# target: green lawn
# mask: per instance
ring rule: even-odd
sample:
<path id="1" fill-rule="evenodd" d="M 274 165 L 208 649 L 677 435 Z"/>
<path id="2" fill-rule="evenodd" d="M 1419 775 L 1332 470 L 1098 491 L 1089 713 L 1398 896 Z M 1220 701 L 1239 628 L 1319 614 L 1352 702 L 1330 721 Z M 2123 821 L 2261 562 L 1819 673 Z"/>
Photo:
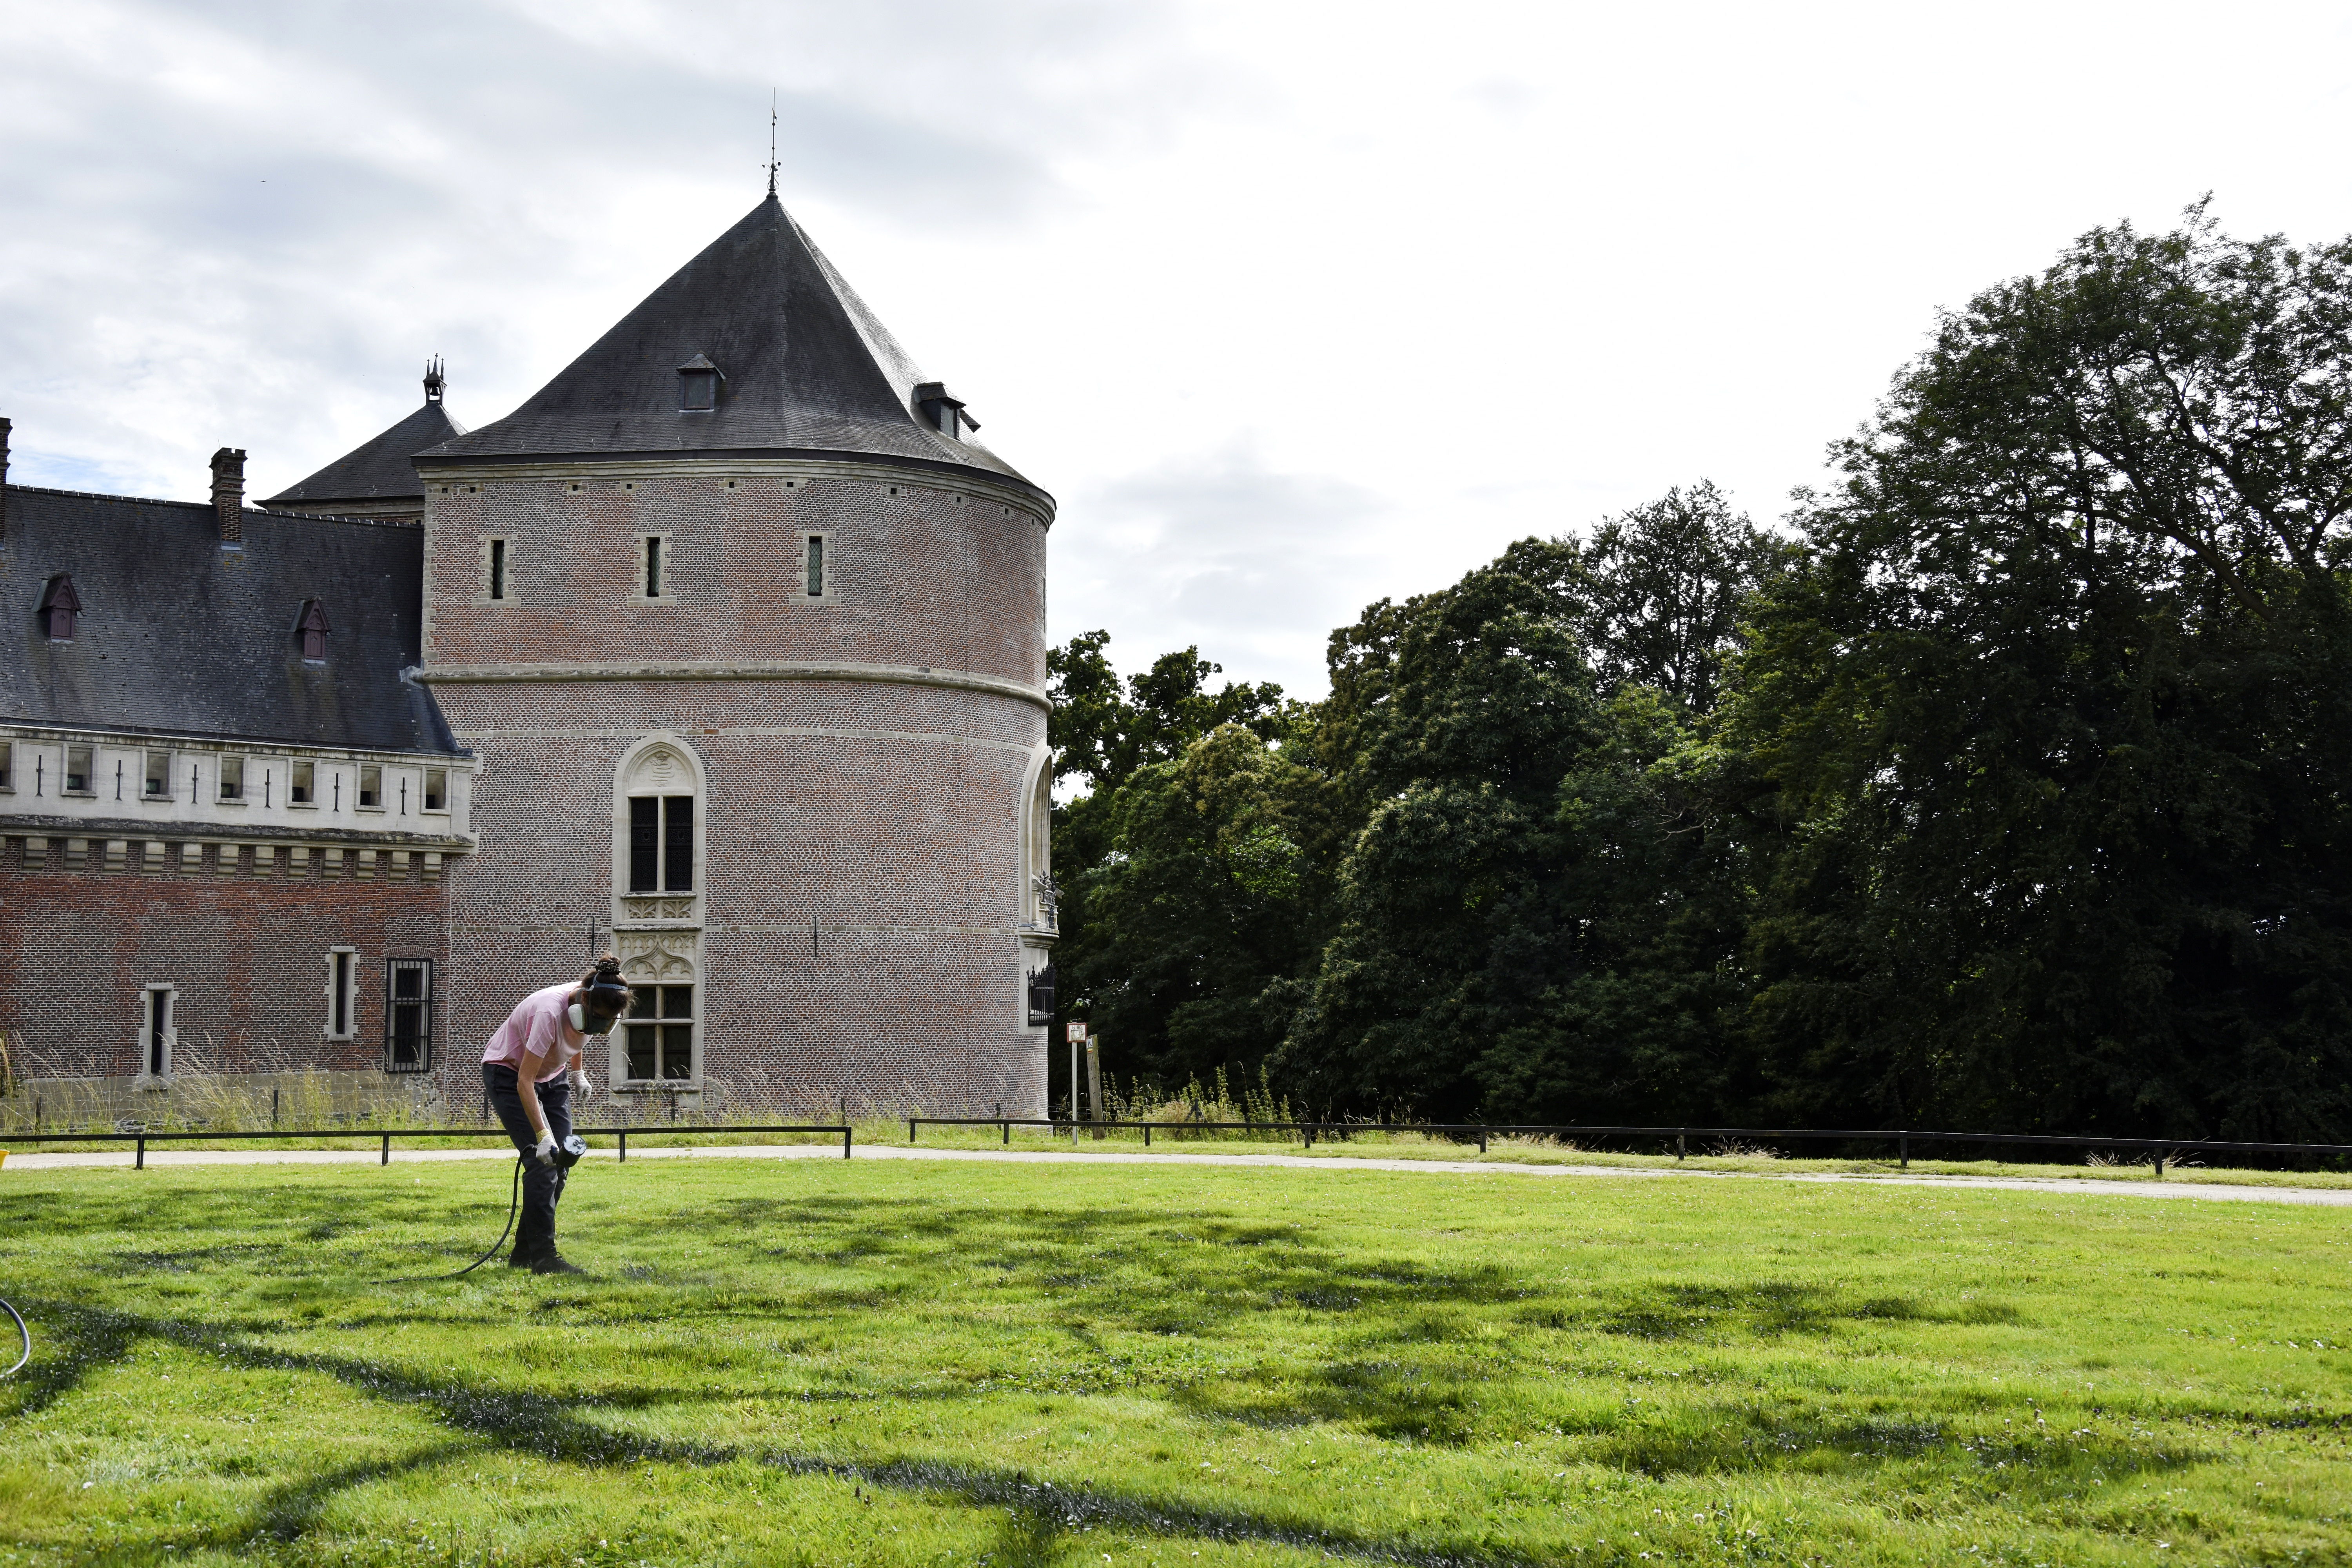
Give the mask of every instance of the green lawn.
<path id="1" fill-rule="evenodd" d="M 506 1176 L 494 1165 L 0 1172 L 0 1289 L 34 1320 L 36 1363 L 0 1392 L 0 1563 L 2081 1563 L 2352 1562 L 2347 1291 L 2352 1217 L 2336 1211 L 2071 1194 L 1066 1164 L 646 1161 L 583 1167 L 565 1207 L 566 1247 L 595 1277 L 553 1282 L 488 1268 L 462 1284 L 371 1285 L 478 1250 L 503 1218 Z"/>

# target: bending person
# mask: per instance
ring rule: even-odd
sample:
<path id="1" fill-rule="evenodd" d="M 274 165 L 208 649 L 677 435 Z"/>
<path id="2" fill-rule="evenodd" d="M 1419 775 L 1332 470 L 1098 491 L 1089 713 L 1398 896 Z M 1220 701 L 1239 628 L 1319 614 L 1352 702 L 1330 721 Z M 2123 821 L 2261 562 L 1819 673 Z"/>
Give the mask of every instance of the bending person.
<path id="1" fill-rule="evenodd" d="M 502 1125 L 526 1159 L 521 1215 L 509 1265 L 542 1274 L 584 1272 L 560 1257 L 555 1248 L 555 1212 L 569 1173 L 559 1155 L 562 1143 L 572 1135 L 571 1098 L 576 1089 L 584 1103 L 593 1086 L 580 1059 L 588 1038 L 604 1036 L 629 1010 L 633 994 L 621 976 L 618 957 L 606 952 L 577 985 L 556 984 L 525 996 L 492 1037 L 481 1059 L 485 1091 Z"/>

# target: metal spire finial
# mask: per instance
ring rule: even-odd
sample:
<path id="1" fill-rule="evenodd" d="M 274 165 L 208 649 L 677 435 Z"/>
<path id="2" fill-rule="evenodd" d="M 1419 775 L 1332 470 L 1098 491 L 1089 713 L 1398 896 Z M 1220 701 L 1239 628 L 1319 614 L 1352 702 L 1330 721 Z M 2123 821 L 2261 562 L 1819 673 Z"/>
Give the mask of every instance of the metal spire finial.
<path id="1" fill-rule="evenodd" d="M 424 380 L 425 396 L 428 403 L 440 403 L 443 399 L 446 387 L 446 379 L 440 356 L 435 355 L 428 362 Z"/>
<path id="2" fill-rule="evenodd" d="M 768 177 L 767 195 L 772 201 L 777 197 L 777 177 L 778 163 L 776 151 L 777 131 L 777 107 L 775 91 L 772 89 L 771 160 L 767 166 Z"/>

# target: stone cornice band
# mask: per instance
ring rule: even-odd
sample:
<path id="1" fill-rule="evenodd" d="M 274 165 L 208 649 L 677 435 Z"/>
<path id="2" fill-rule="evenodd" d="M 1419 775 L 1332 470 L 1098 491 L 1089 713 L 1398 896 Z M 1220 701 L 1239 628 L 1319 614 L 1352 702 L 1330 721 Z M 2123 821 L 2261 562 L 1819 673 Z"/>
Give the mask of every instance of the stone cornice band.
<path id="1" fill-rule="evenodd" d="M 425 684 L 526 682 L 562 683 L 690 680 L 834 680 L 921 686 L 975 691 L 1013 699 L 1050 711 L 1052 703 L 1045 690 L 1021 682 L 972 671 L 825 661 L 752 661 L 590 665 L 507 665 L 445 666 L 415 669 L 410 678 Z"/>
<path id="2" fill-rule="evenodd" d="M 491 481 L 562 481 L 589 479 L 610 482 L 671 478 L 693 479 L 773 477 L 848 479 L 968 494 L 1011 507 L 1050 528 L 1057 508 L 1053 497 L 1031 486 L 976 469 L 910 460 L 890 461 L 829 456 L 720 452 L 674 454 L 581 454 L 531 460 L 493 458 L 419 461 L 415 468 L 429 495 L 437 484 Z"/>

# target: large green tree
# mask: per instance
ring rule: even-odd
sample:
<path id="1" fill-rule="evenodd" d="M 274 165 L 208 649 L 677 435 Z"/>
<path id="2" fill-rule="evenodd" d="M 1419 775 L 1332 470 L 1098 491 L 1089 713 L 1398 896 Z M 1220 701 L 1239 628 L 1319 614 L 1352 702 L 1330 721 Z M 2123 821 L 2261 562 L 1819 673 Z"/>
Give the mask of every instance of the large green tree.
<path id="1" fill-rule="evenodd" d="M 2230 241 L 2196 211 L 2175 232 L 2095 231 L 2040 276 L 2002 283 L 1948 317 L 1864 433 L 1834 448 L 1842 482 L 1802 510 L 1809 556 L 1758 608 L 1726 734 L 1767 786 L 1775 872 L 1751 943 L 1761 986 L 1752 1022 L 1784 1115 L 1825 1120 L 2292 1138 L 2352 1133 L 2351 907 L 2352 652 L 2345 574 L 2352 531 L 2352 247 Z"/>
<path id="2" fill-rule="evenodd" d="M 1320 759 L 1343 770 L 1345 802 L 1362 817 L 1337 877 L 1337 931 L 1278 1061 L 1289 1082 L 1330 1110 L 1554 1121 L 1700 1115 L 1720 1104 L 1739 1078 L 1728 1043 L 1743 992 L 1736 963 L 1744 887 L 1739 839 L 1717 828 L 1718 761 L 1695 735 L 1719 658 L 1737 637 L 1730 607 L 1783 552 L 1703 487 L 1610 521 L 1591 542 L 1525 540 L 1452 588 L 1398 605 L 1381 602 L 1332 638 L 1332 692 L 1315 736 Z"/>
<path id="3" fill-rule="evenodd" d="M 1108 658 L 1108 633 L 1097 629 L 1048 651 L 1049 690 L 1054 701 L 1048 730 L 1059 796 L 1054 813 L 1054 860 L 1062 891 L 1055 956 L 1057 1023 L 1085 1017 L 1110 1038 L 1111 1064 L 1121 1075 L 1166 1075 L 1183 1054 L 1171 1056 L 1170 1019 L 1189 1001 L 1193 1055 L 1203 1048 L 1200 1026 L 1229 990 L 1254 997 L 1264 984 L 1212 953 L 1231 954 L 1232 942 L 1209 927 L 1187 936 L 1184 919 L 1212 920 L 1199 892 L 1216 879 L 1211 862 L 1225 852 L 1215 830 L 1191 844 L 1189 859 L 1143 806 L 1122 812 L 1121 793 L 1137 777 L 1160 768 L 1145 787 L 1155 795 L 1171 787 L 1164 770 L 1208 737 L 1227 729 L 1261 752 L 1301 723 L 1301 709 L 1275 683 L 1210 682 L 1222 668 L 1191 647 L 1161 656 L 1142 672 L 1122 679 Z M 1128 866 L 1112 882 L 1123 900 L 1113 926 L 1098 931 L 1094 907 L 1108 868 Z M 1049 1053 L 1052 1094 L 1059 1100 L 1069 1093 L 1060 1050 Z M 1130 831 L 1150 843 L 1139 868 L 1118 839 Z M 1161 899 L 1155 879 L 1165 878 L 1182 886 Z M 1212 788 L 1209 794 L 1227 801 L 1235 792 Z M 1156 899 L 1160 913 L 1145 917 Z"/>

